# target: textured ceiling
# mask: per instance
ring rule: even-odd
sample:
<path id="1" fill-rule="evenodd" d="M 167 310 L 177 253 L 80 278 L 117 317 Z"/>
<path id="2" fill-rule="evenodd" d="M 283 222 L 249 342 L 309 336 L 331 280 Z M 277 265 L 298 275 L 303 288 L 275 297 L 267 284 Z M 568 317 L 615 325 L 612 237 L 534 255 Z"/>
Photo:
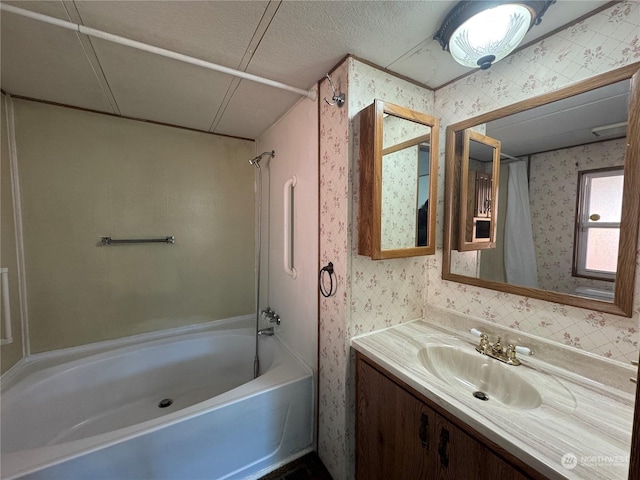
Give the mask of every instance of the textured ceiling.
<path id="1" fill-rule="evenodd" d="M 608 136 L 595 136 L 591 129 L 627 122 L 630 89 L 631 83 L 629 79 L 620 82 L 511 115 L 486 123 L 486 135 L 501 141 L 501 152 L 513 157 L 518 157 L 616 138 L 621 135 L 617 132 Z M 488 162 L 492 161 L 492 149 L 481 149 L 479 142 L 471 142 L 471 157 L 479 161 Z"/>
<path id="2" fill-rule="evenodd" d="M 5 3 L 285 83 L 298 88 L 309 89 L 347 54 L 353 54 L 434 88 L 470 71 L 452 60 L 431 38 L 455 1 L 100 1 L 9 1 Z M 257 138 L 299 99 L 298 95 L 98 39 L 2 11 L 1 16 L 1 87 L 11 94 L 246 138 Z M 607 3 L 600 0 L 560 0 L 547 11 L 542 24 L 533 28 L 524 39 L 529 42 Z"/>

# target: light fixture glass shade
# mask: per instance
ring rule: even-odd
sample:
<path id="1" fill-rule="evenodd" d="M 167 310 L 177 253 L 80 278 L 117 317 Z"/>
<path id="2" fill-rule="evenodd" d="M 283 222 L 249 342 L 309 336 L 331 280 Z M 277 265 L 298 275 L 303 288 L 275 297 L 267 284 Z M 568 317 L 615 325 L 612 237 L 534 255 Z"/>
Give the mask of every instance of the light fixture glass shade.
<path id="1" fill-rule="evenodd" d="M 501 60 L 517 47 L 532 25 L 533 13 L 529 8 L 520 4 L 504 4 L 483 11 L 470 18 L 452 32 L 448 45 L 450 53 L 457 62 L 465 66 L 486 69 L 490 67 L 492 63 Z"/>

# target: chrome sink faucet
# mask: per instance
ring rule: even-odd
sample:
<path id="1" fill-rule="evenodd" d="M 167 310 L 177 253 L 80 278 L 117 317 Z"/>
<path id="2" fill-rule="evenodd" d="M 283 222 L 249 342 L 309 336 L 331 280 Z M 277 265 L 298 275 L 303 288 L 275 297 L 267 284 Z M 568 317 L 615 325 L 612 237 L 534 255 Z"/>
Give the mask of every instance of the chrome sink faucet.
<path id="1" fill-rule="evenodd" d="M 502 339 L 499 335 L 494 345 L 489 342 L 488 335 L 473 328 L 471 331 L 474 335 L 480 335 L 480 341 L 476 349 L 479 353 L 489 356 L 507 364 L 517 366 L 521 364 L 520 360 L 516 356 L 516 352 L 520 350 L 520 353 L 531 355 L 533 354 L 531 350 L 525 347 L 517 347 L 510 343 L 505 349 L 502 344 Z"/>

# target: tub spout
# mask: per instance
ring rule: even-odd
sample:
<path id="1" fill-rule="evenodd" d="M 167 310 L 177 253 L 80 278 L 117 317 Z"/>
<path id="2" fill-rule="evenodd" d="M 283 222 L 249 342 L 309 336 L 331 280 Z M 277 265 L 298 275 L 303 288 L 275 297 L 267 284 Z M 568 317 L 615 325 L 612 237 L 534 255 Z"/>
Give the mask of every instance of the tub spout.
<path id="1" fill-rule="evenodd" d="M 266 328 L 258 330 L 258 335 L 274 336 L 274 329 L 273 327 L 269 327 L 267 328 Z"/>

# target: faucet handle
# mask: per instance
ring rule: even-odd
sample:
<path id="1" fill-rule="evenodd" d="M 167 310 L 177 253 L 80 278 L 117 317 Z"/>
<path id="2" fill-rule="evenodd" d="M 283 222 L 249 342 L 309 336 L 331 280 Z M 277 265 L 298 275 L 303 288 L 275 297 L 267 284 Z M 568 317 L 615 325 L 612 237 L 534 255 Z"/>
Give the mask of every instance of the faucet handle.
<path id="1" fill-rule="evenodd" d="M 516 358 L 516 347 L 512 344 L 510 344 L 506 349 L 505 353 L 506 359 L 506 363 L 514 365 L 520 365 L 520 360 Z"/>
<path id="2" fill-rule="evenodd" d="M 281 319 L 279 315 L 274 313 L 274 314 L 269 317 L 269 321 L 272 323 L 276 323 L 278 325 L 282 324 L 281 323 Z"/>
<path id="3" fill-rule="evenodd" d="M 518 354 L 526 356 L 533 356 L 534 354 L 533 350 L 530 349 L 530 348 L 522 346 L 515 346 L 515 350 Z"/>
<path id="4" fill-rule="evenodd" d="M 482 333 L 480 336 L 480 342 L 478 348 L 482 353 L 486 353 L 490 347 L 490 346 L 487 334 Z"/>

